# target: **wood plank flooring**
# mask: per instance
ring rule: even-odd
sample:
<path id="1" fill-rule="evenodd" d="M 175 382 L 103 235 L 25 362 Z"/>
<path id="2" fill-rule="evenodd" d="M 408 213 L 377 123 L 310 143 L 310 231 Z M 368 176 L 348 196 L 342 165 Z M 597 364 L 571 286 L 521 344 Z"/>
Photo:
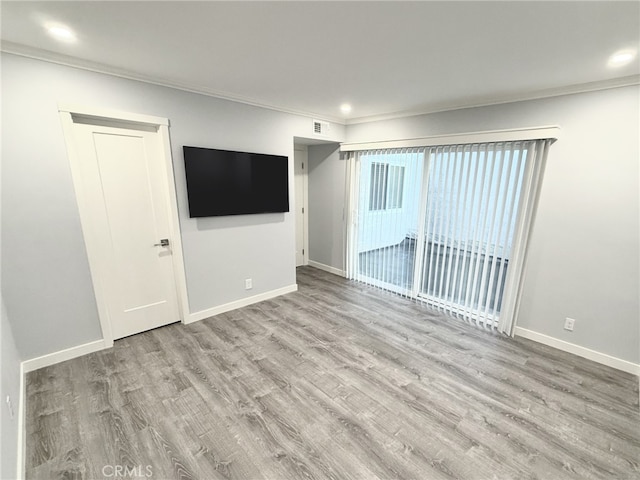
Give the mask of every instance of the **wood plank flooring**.
<path id="1" fill-rule="evenodd" d="M 507 339 L 437 314 L 418 304 L 306 266 L 297 270 L 300 291 L 189 325 L 176 324 L 117 341 L 115 347 L 33 372 L 27 375 L 26 472 L 28 479 L 97 479 L 112 478 L 199 479 L 640 479 L 640 420 L 637 377 L 522 339 Z"/>

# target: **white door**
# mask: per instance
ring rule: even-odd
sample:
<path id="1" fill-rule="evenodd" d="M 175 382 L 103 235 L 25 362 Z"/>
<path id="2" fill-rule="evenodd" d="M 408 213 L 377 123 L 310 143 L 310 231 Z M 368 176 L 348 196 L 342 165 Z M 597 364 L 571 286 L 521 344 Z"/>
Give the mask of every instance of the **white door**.
<path id="1" fill-rule="evenodd" d="M 172 239 L 170 235 L 170 200 L 162 139 L 156 127 L 141 125 L 119 125 L 106 121 L 91 122 L 87 119 L 87 123 L 73 122 L 73 141 L 82 182 L 83 196 L 87 215 L 82 219 L 86 240 L 94 282 L 100 282 L 96 287 L 96 296 L 99 291 L 108 314 L 113 340 L 175 322 L 180 320 L 175 277 L 172 262 Z"/>
<path id="2" fill-rule="evenodd" d="M 307 265 L 306 259 L 308 254 L 306 245 L 307 243 L 306 233 L 307 229 L 306 223 L 307 187 L 307 151 L 306 147 L 300 147 L 296 146 L 294 150 L 294 167 L 295 189 L 296 221 L 296 266 Z"/>

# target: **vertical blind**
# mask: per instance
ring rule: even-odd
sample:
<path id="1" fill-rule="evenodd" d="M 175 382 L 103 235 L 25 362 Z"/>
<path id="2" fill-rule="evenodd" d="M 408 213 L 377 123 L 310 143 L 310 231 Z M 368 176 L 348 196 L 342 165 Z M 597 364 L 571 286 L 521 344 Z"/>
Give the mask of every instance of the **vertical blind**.
<path id="1" fill-rule="evenodd" d="M 347 251 L 347 277 L 421 301 L 437 309 L 470 322 L 512 334 L 514 317 L 518 307 L 527 241 L 535 207 L 539 182 L 550 140 L 527 140 L 347 152 L 350 188 Z"/>

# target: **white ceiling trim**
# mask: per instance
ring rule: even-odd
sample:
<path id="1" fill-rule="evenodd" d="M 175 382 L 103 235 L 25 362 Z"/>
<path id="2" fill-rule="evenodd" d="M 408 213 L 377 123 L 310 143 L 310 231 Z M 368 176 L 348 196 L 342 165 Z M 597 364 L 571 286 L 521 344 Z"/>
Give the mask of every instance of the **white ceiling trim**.
<path id="1" fill-rule="evenodd" d="M 504 96 L 483 99 L 479 99 L 477 102 L 455 103 L 443 104 L 433 108 L 415 109 L 393 113 L 362 117 L 347 119 L 345 124 L 349 125 L 396 119 L 442 112 L 510 103 L 556 97 L 559 96 L 590 92 L 636 85 L 640 85 L 640 75 L 629 76 L 599 81 L 541 90 L 520 95 Z"/>
<path id="2" fill-rule="evenodd" d="M 0 51 L 16 55 L 94 72 L 171 88 L 280 112 L 345 125 L 349 125 L 402 118 L 448 111 L 510 103 L 616 88 L 640 84 L 640 75 L 634 75 L 612 79 L 543 90 L 517 95 L 492 97 L 459 103 L 444 103 L 435 107 L 409 110 L 384 114 L 347 119 L 304 111 L 300 111 L 263 103 L 250 98 L 238 96 L 223 92 L 213 91 L 200 86 L 189 85 L 157 77 L 148 76 L 136 72 L 49 51 L 3 40 L 0 44 Z"/>
<path id="3" fill-rule="evenodd" d="M 171 88 L 234 102 L 294 115 L 345 125 L 345 118 L 333 117 L 312 112 L 300 111 L 267 104 L 252 99 L 221 92 L 214 91 L 201 87 L 189 85 L 156 77 L 144 75 L 137 72 L 119 68 L 100 63 L 82 59 L 3 40 L 0 44 L 0 51 L 11 54 L 94 72 Z"/>

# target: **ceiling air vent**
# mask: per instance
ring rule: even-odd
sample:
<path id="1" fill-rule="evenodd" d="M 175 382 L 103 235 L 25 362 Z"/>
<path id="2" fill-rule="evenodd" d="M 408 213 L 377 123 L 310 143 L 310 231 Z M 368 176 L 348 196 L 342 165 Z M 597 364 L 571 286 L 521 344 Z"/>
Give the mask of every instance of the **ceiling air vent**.
<path id="1" fill-rule="evenodd" d="M 329 123 L 316 120 L 313 120 L 313 133 L 317 135 L 322 135 L 324 136 L 328 135 L 329 131 Z"/>

